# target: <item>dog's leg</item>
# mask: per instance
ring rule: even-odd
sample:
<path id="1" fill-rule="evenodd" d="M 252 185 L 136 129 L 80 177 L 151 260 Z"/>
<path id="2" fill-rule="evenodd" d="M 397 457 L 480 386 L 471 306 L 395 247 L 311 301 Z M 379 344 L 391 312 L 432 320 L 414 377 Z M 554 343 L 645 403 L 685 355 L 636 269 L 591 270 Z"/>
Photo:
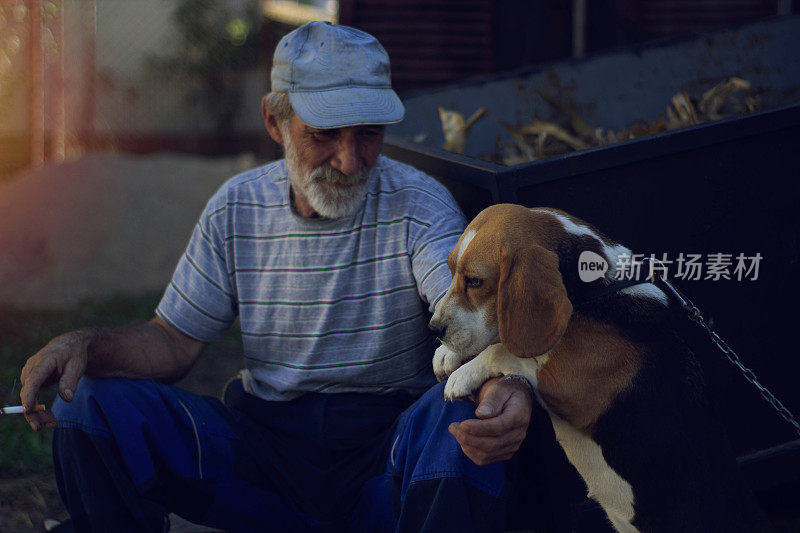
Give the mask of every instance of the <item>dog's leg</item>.
<path id="1" fill-rule="evenodd" d="M 467 356 L 463 356 L 451 350 L 443 344 L 435 350 L 433 361 L 433 368 L 436 376 L 439 381 L 443 381 L 445 379 L 461 366 L 463 362 L 470 358 Z"/>
<path id="2" fill-rule="evenodd" d="M 452 372 L 445 387 L 444 398 L 450 401 L 468 396 L 478 390 L 485 381 L 495 376 L 515 374 L 525 376 L 535 387 L 535 369 L 529 368 L 529 362 L 533 363 L 538 370 L 538 365 L 534 359 L 523 360 L 510 353 L 502 344 L 498 343 L 487 347 L 473 359 L 459 367 Z"/>

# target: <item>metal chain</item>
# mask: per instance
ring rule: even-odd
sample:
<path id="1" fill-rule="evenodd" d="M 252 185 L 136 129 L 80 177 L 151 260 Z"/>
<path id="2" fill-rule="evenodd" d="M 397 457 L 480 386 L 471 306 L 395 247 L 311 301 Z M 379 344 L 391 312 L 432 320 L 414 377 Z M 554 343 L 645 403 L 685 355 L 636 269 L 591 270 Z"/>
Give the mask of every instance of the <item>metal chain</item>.
<path id="1" fill-rule="evenodd" d="M 690 319 L 705 329 L 711 340 L 725 355 L 732 364 L 738 368 L 748 382 L 752 384 L 781 417 L 794 428 L 795 432 L 800 436 L 800 425 L 791 412 L 773 393 L 760 383 L 754 372 L 745 366 L 736 352 L 707 324 L 700 311 L 686 296 L 666 280 L 663 269 L 657 277 L 651 268 L 651 279 L 656 279 L 675 297 L 686 312 Z M 643 259 L 650 261 L 651 257 Z"/>

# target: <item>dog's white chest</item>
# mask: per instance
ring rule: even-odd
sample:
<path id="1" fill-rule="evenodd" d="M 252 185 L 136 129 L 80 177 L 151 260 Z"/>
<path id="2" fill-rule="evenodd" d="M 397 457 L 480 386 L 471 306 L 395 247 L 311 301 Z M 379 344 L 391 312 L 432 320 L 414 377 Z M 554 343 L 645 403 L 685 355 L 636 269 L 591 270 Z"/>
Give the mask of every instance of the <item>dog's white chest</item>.
<path id="1" fill-rule="evenodd" d="M 602 507 L 608 516 L 616 530 L 622 533 L 639 532 L 631 523 L 634 517 L 633 498 L 632 486 L 609 466 L 603 456 L 600 446 L 591 439 L 560 418 L 550 413 L 557 440 L 564 450 L 570 463 L 576 468 L 586 484 L 590 494 Z"/>

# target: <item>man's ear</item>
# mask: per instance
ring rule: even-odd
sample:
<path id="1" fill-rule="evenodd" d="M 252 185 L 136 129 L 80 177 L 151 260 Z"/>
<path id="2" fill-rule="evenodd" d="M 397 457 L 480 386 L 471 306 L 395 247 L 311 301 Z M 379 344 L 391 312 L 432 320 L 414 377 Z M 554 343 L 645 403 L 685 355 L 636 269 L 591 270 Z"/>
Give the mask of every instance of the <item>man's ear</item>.
<path id="1" fill-rule="evenodd" d="M 268 111 L 267 106 L 267 98 L 265 95 L 262 99 L 261 108 L 266 128 L 271 138 L 278 144 L 283 145 L 283 135 L 276 116 Z"/>

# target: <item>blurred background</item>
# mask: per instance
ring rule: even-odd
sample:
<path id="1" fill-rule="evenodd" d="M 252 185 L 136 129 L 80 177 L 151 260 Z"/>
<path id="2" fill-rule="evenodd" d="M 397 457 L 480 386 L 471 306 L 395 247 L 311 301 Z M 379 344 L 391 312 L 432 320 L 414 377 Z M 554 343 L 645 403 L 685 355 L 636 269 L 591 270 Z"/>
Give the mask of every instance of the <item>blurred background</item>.
<path id="1" fill-rule="evenodd" d="M 280 156 L 279 148 L 266 136 L 260 113 L 260 97 L 268 91 L 272 49 L 283 35 L 310 20 L 328 20 L 359 28 L 376 36 L 390 54 L 394 87 L 414 111 L 414 101 L 425 101 L 426 118 L 408 117 L 406 137 L 441 147 L 443 133 L 430 96 L 442 87 L 456 87 L 447 96 L 465 117 L 492 101 L 453 97 L 462 85 L 503 75 L 506 85 L 518 82 L 507 74 L 556 64 L 570 66 L 624 51 L 629 64 L 651 47 L 750 25 L 798 18 L 800 0 L 307 0 L 1 0 L 0 5 L 0 405 L 18 405 L 19 373 L 25 360 L 58 333 L 84 326 L 112 326 L 150 318 L 204 204 L 217 188 L 232 175 Z M 65 518 L 52 478 L 49 433 L 32 433 L 21 419 L 0 418 L 0 531 L 43 531 L 44 518 Z M 242 363 L 235 329 L 226 340 L 210 347 L 195 370 L 180 384 L 198 393 L 215 395 Z M 571 102 L 563 99 L 549 103 L 576 124 Z M 797 82 L 782 93 L 781 103 L 798 102 Z M 50 407 L 54 394 L 51 388 L 41 398 Z M 425 131 L 413 129 L 429 119 L 435 121 Z M 752 46 L 732 39 L 728 48 Z M 515 122 L 516 127 L 538 114 L 531 113 Z M 722 80 L 707 78 L 704 91 Z M 640 83 L 631 89 L 645 93 L 648 85 Z M 479 206 L 497 200 L 488 193 Z M 798 64 L 797 51 L 786 53 Z M 591 86 L 591 69 L 583 81 Z M 569 79 L 558 84 L 570 90 Z"/>
<path id="2" fill-rule="evenodd" d="M 385 46 L 392 60 L 394 84 L 400 95 L 423 88 L 507 70 L 670 37 L 684 36 L 796 11 L 796 0 L 536 0 L 521 2 L 498 0 L 393 1 L 389 0 L 132 0 L 3 0 L 0 9 L 0 181 L 24 169 L 75 158 L 83 153 L 100 150 L 140 153 L 171 151 L 217 156 L 250 152 L 270 159 L 275 149 L 266 140 L 258 111 L 259 97 L 269 89 L 268 73 L 273 45 L 289 30 L 309 20 L 332 20 L 373 33 Z"/>

